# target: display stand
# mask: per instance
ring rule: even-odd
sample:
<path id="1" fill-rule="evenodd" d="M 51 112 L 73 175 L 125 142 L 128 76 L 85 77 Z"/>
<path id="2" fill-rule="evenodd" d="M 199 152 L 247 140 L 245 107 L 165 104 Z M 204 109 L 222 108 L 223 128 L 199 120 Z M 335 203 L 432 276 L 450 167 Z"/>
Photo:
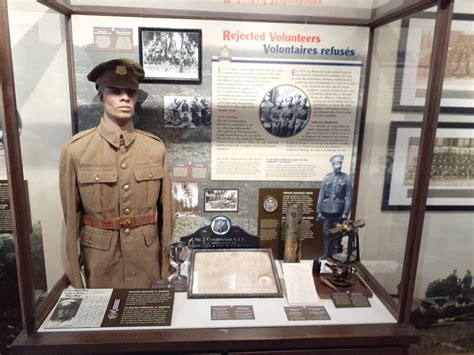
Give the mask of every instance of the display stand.
<path id="1" fill-rule="evenodd" d="M 144 327 L 135 328 L 47 329 L 47 322 L 43 322 L 37 333 L 32 336 L 19 336 L 11 347 L 15 352 L 60 353 L 73 349 L 75 353 L 90 352 L 121 352 L 134 351 L 138 348 L 142 351 L 160 351 L 240 353 L 257 353 L 278 350 L 296 354 L 304 350 L 313 353 L 341 352 L 358 354 L 363 353 L 405 354 L 410 343 L 416 342 L 419 336 L 412 327 L 397 324 L 395 319 L 376 294 L 370 300 L 370 307 L 354 308 L 349 312 L 344 308 L 336 308 L 331 299 L 321 299 L 316 305 L 324 308 L 331 319 L 313 320 L 289 320 L 285 314 L 284 308 L 289 306 L 286 298 L 188 299 L 184 293 L 175 293 L 174 300 L 172 321 L 170 326 Z M 211 316 L 211 307 L 226 305 L 252 307 L 254 319 L 241 320 L 235 319 L 214 320 Z M 276 262 L 279 276 L 283 277 L 280 263 Z"/>

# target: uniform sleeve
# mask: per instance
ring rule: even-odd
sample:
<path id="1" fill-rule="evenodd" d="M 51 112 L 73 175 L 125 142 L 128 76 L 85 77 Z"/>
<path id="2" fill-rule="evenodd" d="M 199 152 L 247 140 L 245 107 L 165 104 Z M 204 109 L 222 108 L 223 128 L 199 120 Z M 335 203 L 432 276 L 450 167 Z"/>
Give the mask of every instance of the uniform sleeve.
<path id="1" fill-rule="evenodd" d="M 63 210 L 66 227 L 66 246 L 67 260 L 66 273 L 72 286 L 76 288 L 83 288 L 84 286 L 81 275 L 80 270 L 78 240 L 80 229 L 82 215 L 79 194 L 77 187 L 76 175 L 74 166 L 74 162 L 72 157 L 69 144 L 66 144 L 61 152 L 59 175 L 61 201 Z"/>
<path id="2" fill-rule="evenodd" d="M 351 210 L 352 204 L 353 189 L 352 186 L 352 182 L 350 177 L 347 177 L 346 189 L 345 194 L 345 204 L 343 214 L 348 217 Z"/>
<path id="3" fill-rule="evenodd" d="M 175 224 L 174 200 L 172 195 L 171 182 L 168 165 L 166 150 L 165 150 L 162 163 L 163 169 L 163 177 L 158 209 L 159 213 L 160 242 L 161 246 L 160 250 L 161 266 L 161 278 L 164 279 L 168 277 L 172 272 L 170 268 L 169 257 L 166 252 L 166 247 L 172 240 L 172 236 Z"/>
<path id="4" fill-rule="evenodd" d="M 322 205 L 324 193 L 325 186 L 325 182 L 326 178 L 324 178 L 321 184 L 321 185 L 317 202 L 316 209 L 316 214 L 322 213 Z"/>

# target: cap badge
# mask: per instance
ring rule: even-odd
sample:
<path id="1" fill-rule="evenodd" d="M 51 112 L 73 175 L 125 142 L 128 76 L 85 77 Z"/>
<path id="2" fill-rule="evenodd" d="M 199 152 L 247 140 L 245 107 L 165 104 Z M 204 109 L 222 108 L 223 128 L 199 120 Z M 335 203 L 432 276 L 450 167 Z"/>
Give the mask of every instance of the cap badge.
<path id="1" fill-rule="evenodd" d="M 116 71 L 115 71 L 117 75 L 125 75 L 127 74 L 127 70 L 125 66 L 121 65 L 117 65 L 116 67 Z"/>

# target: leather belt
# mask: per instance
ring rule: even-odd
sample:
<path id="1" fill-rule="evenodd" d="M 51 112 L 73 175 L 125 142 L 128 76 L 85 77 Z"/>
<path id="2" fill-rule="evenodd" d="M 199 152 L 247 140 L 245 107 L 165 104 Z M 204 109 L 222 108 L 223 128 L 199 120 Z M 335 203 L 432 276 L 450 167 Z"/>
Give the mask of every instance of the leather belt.
<path id="1" fill-rule="evenodd" d="M 127 216 L 105 219 L 101 218 L 97 218 L 87 214 L 84 215 L 82 220 L 84 224 L 101 229 L 112 230 L 119 230 L 123 228 L 128 228 L 132 229 L 139 226 L 150 224 L 155 224 L 157 221 L 157 211 L 151 213 L 142 215 Z"/>

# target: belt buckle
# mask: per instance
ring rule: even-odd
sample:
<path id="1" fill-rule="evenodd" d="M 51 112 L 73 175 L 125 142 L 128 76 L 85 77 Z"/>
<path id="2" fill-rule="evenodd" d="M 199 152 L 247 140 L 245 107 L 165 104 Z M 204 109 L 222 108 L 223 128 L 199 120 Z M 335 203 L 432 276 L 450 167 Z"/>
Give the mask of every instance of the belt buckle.
<path id="1" fill-rule="evenodd" d="M 120 227 L 123 228 L 133 228 L 133 224 L 131 218 L 126 218 L 128 219 L 122 220 L 120 222 Z"/>

